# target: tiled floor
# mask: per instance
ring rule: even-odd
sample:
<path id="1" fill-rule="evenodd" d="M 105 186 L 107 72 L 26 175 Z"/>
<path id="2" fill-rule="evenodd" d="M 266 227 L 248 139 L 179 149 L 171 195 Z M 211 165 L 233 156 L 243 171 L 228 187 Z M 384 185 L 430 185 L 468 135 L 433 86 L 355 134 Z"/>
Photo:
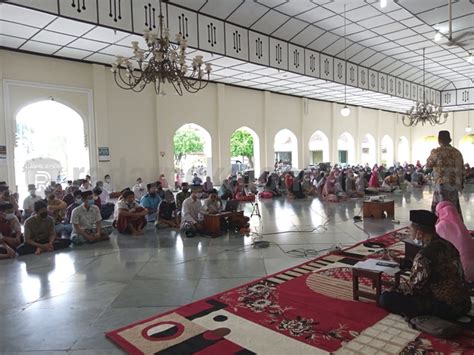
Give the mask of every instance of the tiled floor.
<path id="1" fill-rule="evenodd" d="M 118 349 L 104 337 L 104 332 L 239 285 L 256 278 L 299 264 L 304 261 L 282 252 L 297 249 L 326 249 L 336 245 L 352 244 L 368 236 L 354 225 L 352 217 L 360 212 L 362 200 L 354 200 L 344 203 L 322 203 L 318 200 L 290 201 L 283 199 L 261 200 L 262 219 L 252 218 L 252 226 L 261 233 L 290 232 L 265 236 L 266 240 L 280 244 L 262 250 L 251 249 L 252 238 L 234 235 L 213 239 L 199 237 L 190 239 L 182 238 L 178 232 L 171 230 L 156 232 L 151 226 L 144 237 L 114 236 L 111 241 L 93 246 L 84 246 L 59 253 L 23 257 L 16 260 L 0 262 L 0 354 L 121 354 Z M 394 224 L 387 220 L 367 221 L 357 224 L 373 237 L 407 224 L 409 209 L 430 208 L 431 192 L 427 189 L 394 196 L 396 203 L 396 217 L 402 223 Z M 462 199 L 464 218 L 469 228 L 474 229 L 474 194 L 466 193 Z"/>

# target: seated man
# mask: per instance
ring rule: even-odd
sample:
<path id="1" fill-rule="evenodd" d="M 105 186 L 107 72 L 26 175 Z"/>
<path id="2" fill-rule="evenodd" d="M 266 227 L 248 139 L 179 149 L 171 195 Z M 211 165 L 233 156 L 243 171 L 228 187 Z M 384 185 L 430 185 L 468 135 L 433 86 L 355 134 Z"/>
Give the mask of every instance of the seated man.
<path id="1" fill-rule="evenodd" d="M 136 183 L 133 187 L 132 189 L 133 193 L 134 191 L 135 197 L 138 202 L 141 201 L 142 197 L 145 196 L 147 192 L 144 186 L 143 185 L 141 177 L 137 178 Z"/>
<path id="2" fill-rule="evenodd" d="M 47 208 L 48 211 L 53 218 L 55 222 L 55 230 L 58 237 L 61 237 L 64 227 L 63 221 L 66 213 L 67 206 L 65 202 L 57 198 L 55 194 L 51 193 L 48 197 L 47 202 L 48 207 Z"/>
<path id="3" fill-rule="evenodd" d="M 49 252 L 66 248 L 71 244 L 71 240 L 67 239 L 56 238 L 56 235 L 54 227 L 54 219 L 50 216 L 48 216 L 47 205 L 45 201 L 37 201 L 34 207 L 35 212 L 31 217 L 27 219 L 24 226 L 25 242 L 21 245 L 16 250 L 19 255 L 33 254 L 34 253 L 38 255 L 44 252 Z"/>
<path id="4" fill-rule="evenodd" d="M 202 210 L 202 205 L 200 200 L 198 196 L 198 192 L 199 188 L 193 187 L 191 193 L 190 197 L 185 200 L 182 205 L 181 218 L 181 223 L 180 227 L 185 233 L 186 237 L 195 237 L 196 233 L 202 230 L 202 223 L 199 215 Z"/>
<path id="5" fill-rule="evenodd" d="M 116 226 L 119 233 L 125 234 L 140 235 L 144 234 L 143 230 L 147 223 L 145 216 L 149 215 L 148 214 L 148 210 L 142 207 L 136 203 L 134 193 L 129 190 L 123 192 L 122 199 L 117 202 L 117 207 L 118 213 L 117 219 Z"/>
<path id="6" fill-rule="evenodd" d="M 64 197 L 62 200 L 65 202 L 68 207 L 74 203 L 75 201 L 74 193 L 75 191 L 79 191 L 79 187 L 75 185 L 73 185 L 67 190 L 69 191 Z"/>
<path id="7" fill-rule="evenodd" d="M 193 174 L 192 185 L 197 186 L 201 186 L 202 184 L 202 179 L 196 174 L 198 173 L 195 173 Z"/>
<path id="8" fill-rule="evenodd" d="M 19 221 L 14 212 L 14 207 L 9 203 L 0 205 L 0 234 L 3 238 L 3 242 L 9 246 L 13 249 L 16 249 L 22 242 L 21 226 Z"/>
<path id="9" fill-rule="evenodd" d="M 93 243 L 110 239 L 108 234 L 102 230 L 101 225 L 102 218 L 101 217 L 99 208 L 95 204 L 95 200 L 93 199 L 93 195 L 91 191 L 84 191 L 82 194 L 82 204 L 72 211 L 71 222 L 73 226 L 73 231 L 71 235 L 71 242 L 76 245 L 81 245 L 84 243 Z"/>
<path id="10" fill-rule="evenodd" d="M 206 180 L 203 185 L 203 190 L 202 190 L 204 193 L 209 194 L 214 188 L 212 181 L 210 176 L 208 176 L 207 175 Z"/>
<path id="11" fill-rule="evenodd" d="M 64 200 L 63 199 L 65 195 L 64 191 L 61 184 L 57 183 L 54 188 L 54 190 L 53 192 L 57 199 L 62 200 Z"/>
<path id="12" fill-rule="evenodd" d="M 23 203 L 23 219 L 25 220 L 31 216 L 34 211 L 34 203 L 42 199 L 40 197 L 36 195 L 36 188 L 34 184 L 29 184 L 28 187 L 29 196 L 25 198 L 24 202 Z"/>
<path id="13" fill-rule="evenodd" d="M 157 217 L 158 207 L 160 203 L 161 199 L 158 195 L 157 188 L 155 184 L 147 184 L 147 188 L 148 192 L 146 195 L 141 198 L 140 204 L 143 208 L 147 209 L 148 213 L 146 217 L 147 222 L 155 222 Z"/>
<path id="14" fill-rule="evenodd" d="M 411 318 L 420 315 L 431 315 L 446 319 L 455 319 L 468 313 L 471 308 L 471 301 L 468 290 L 464 286 L 463 272 L 459 253 L 452 244 L 438 235 L 435 228 L 437 218 L 435 214 L 425 210 L 411 210 L 410 215 L 411 224 L 410 229 L 413 239 L 421 244 L 422 248 L 415 257 L 408 282 L 400 284 L 397 289 L 382 293 L 379 302 L 380 306 L 391 312 Z"/>
<path id="15" fill-rule="evenodd" d="M 73 194 L 74 202 L 70 205 L 67 207 L 64 222 L 64 228 L 63 233 L 68 236 L 72 234 L 73 228 L 73 224 L 72 226 L 71 219 L 73 210 L 81 205 L 83 201 L 82 196 L 82 192 L 78 190 L 75 190 Z"/>
<path id="16" fill-rule="evenodd" d="M 183 202 L 188 198 L 190 197 L 191 193 L 189 190 L 189 185 L 187 182 L 183 182 L 181 186 L 181 192 L 178 192 L 176 196 L 176 200 L 177 208 L 178 211 L 181 211 Z"/>
<path id="17" fill-rule="evenodd" d="M 3 259 L 14 258 L 16 257 L 16 253 L 14 249 L 11 248 L 8 244 L 4 242 L 3 238 L 4 238 L 1 234 L 0 237 L 0 260 Z"/>
<path id="18" fill-rule="evenodd" d="M 107 191 L 104 187 L 104 183 L 102 181 L 98 181 L 97 180 L 95 189 L 97 189 L 97 193 L 99 190 L 101 191 L 99 195 L 100 203 L 101 204 L 100 209 L 102 219 L 105 220 L 110 218 L 114 212 L 115 204 L 111 202 L 110 201 L 110 197 L 108 192 Z"/>
<path id="19" fill-rule="evenodd" d="M 213 189 L 209 191 L 209 197 L 204 200 L 203 203 L 203 210 L 210 214 L 216 214 L 220 212 L 222 212 L 222 205 L 217 195 L 217 189 Z"/>
<path id="20" fill-rule="evenodd" d="M 165 199 L 160 202 L 158 213 L 158 220 L 155 224 L 157 228 L 179 228 L 179 223 L 176 209 L 176 205 L 173 193 L 169 190 L 165 190 Z"/>
<path id="21" fill-rule="evenodd" d="M 100 188 L 96 187 L 92 190 L 92 195 L 94 202 L 94 203 L 99 209 L 100 210 L 102 206 L 102 202 L 100 198 L 101 193 L 102 195 L 102 191 Z"/>

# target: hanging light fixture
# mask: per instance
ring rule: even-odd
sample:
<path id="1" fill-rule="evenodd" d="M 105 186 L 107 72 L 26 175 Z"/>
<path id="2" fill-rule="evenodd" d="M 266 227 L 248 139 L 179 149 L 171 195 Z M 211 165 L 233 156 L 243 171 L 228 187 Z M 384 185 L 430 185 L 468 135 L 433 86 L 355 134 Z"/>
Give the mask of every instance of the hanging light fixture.
<path id="1" fill-rule="evenodd" d="M 346 32 L 346 4 L 344 4 L 344 56 L 345 68 L 344 72 L 345 76 L 344 93 L 344 107 L 341 109 L 340 114 L 344 117 L 348 117 L 350 114 L 350 109 L 347 105 L 347 77 L 346 68 L 347 70 L 346 53 L 347 49 Z"/>
<path id="2" fill-rule="evenodd" d="M 425 50 L 423 47 L 423 101 L 421 102 L 418 101 L 411 109 L 407 111 L 406 115 L 402 116 L 402 121 L 405 126 L 417 126 L 420 122 L 423 126 L 427 123 L 434 125 L 441 125 L 447 122 L 448 113 L 442 111 L 442 107 L 435 104 L 426 102 L 425 73 Z"/>
<path id="3" fill-rule="evenodd" d="M 186 64 L 187 39 L 180 33 L 175 36 L 177 45 L 171 44 L 169 36 L 169 29 L 164 27 L 164 17 L 162 11 L 162 0 L 159 0 L 159 23 L 158 34 L 150 31 L 145 31 L 143 36 L 147 45 L 146 49 L 140 48 L 138 41 L 132 41 L 133 56 L 128 58 L 117 56 L 116 62 L 111 65 L 115 81 L 120 88 L 137 92 L 143 91 L 148 84 L 152 84 L 156 93 L 161 96 L 165 95 L 164 88 L 165 84 L 171 86 L 181 96 L 184 92 L 195 93 L 207 86 L 211 70 L 211 64 L 203 62 L 203 56 L 197 55 L 193 58 L 191 68 Z"/>

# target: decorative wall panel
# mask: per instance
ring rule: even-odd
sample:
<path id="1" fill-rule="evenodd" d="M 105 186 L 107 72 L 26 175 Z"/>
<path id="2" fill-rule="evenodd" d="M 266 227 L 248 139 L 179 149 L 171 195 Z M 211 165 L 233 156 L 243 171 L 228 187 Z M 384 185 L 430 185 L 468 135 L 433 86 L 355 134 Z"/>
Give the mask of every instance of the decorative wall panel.
<path id="1" fill-rule="evenodd" d="M 270 38 L 270 66 L 281 69 L 288 70 L 288 46 L 287 42 L 286 42 L 272 38 Z"/>
<path id="2" fill-rule="evenodd" d="M 247 61 L 249 60 L 248 49 L 249 49 L 248 38 L 248 34 L 246 29 L 233 25 L 229 24 L 225 24 L 225 31 L 226 37 L 225 41 L 226 47 L 226 55 Z"/>
<path id="3" fill-rule="evenodd" d="M 345 84 L 346 80 L 346 62 L 343 60 L 336 58 L 334 60 L 334 81 L 340 83 Z"/>
<path id="4" fill-rule="evenodd" d="M 219 20 L 202 15 L 198 15 L 199 39 L 199 48 L 214 53 L 225 54 L 224 35 L 224 22 Z"/>
<path id="5" fill-rule="evenodd" d="M 378 91 L 378 74 L 376 71 L 370 70 L 369 71 L 369 89 L 373 91 Z"/>
<path id="6" fill-rule="evenodd" d="M 380 92 L 384 93 L 388 93 L 388 78 L 387 74 L 382 73 L 378 73 L 379 83 L 378 87 L 379 91 Z"/>
<path id="7" fill-rule="evenodd" d="M 358 66 L 352 63 L 348 62 L 347 63 L 347 83 L 352 86 L 357 87 L 358 85 Z"/>
<path id="8" fill-rule="evenodd" d="M 249 57 L 251 62 L 264 65 L 269 65 L 269 37 L 252 31 L 248 31 L 249 37 Z"/>
<path id="9" fill-rule="evenodd" d="M 198 48 L 198 32 L 197 15 L 193 12 L 174 6 L 168 4 L 168 27 L 169 27 L 171 36 L 174 36 L 179 33 L 188 40 L 188 45 L 191 47 Z M 174 37 L 170 38 L 175 41 Z"/>
<path id="10" fill-rule="evenodd" d="M 368 89 L 369 87 L 369 78 L 368 80 L 369 74 L 369 69 L 359 66 L 358 69 L 358 87 L 365 89 Z"/>
<path id="11" fill-rule="evenodd" d="M 97 14 L 97 4 L 96 0 L 59 0 L 59 7 L 60 15 L 63 16 L 76 19 L 87 22 L 97 23 L 98 19 Z"/>
<path id="12" fill-rule="evenodd" d="M 306 75 L 319 78 L 320 76 L 320 53 L 307 49 L 305 49 L 305 73 Z"/>
<path id="13" fill-rule="evenodd" d="M 292 44 L 289 44 L 288 48 L 289 62 L 288 61 L 289 70 L 297 73 L 304 74 L 305 72 L 305 67 L 304 63 L 305 59 L 304 54 L 304 48 L 302 47 L 296 46 Z"/>

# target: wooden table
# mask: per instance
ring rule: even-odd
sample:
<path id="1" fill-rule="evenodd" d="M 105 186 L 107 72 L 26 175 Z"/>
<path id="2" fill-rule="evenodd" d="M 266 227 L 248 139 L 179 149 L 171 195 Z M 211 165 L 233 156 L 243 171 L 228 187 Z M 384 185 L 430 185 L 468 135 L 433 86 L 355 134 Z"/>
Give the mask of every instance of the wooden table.
<path id="1" fill-rule="evenodd" d="M 354 268 L 352 269 L 353 283 L 353 299 L 358 301 L 360 296 L 367 299 L 375 300 L 378 306 L 379 299 L 381 294 L 382 285 L 393 286 L 398 286 L 400 281 L 400 272 L 395 274 L 395 283 L 391 282 L 386 282 L 382 280 L 382 271 L 378 271 L 365 269 Z M 363 291 L 359 289 L 359 278 L 366 278 L 372 281 L 372 285 L 375 290 L 375 294 L 369 292 Z"/>
<path id="2" fill-rule="evenodd" d="M 384 213 L 385 211 L 388 217 L 394 219 L 394 203 L 393 199 L 388 201 L 363 201 L 363 218 L 371 217 L 381 219 L 379 218 L 384 218 Z"/>
<path id="3" fill-rule="evenodd" d="M 235 212 L 223 212 L 215 214 L 211 214 L 205 213 L 203 223 L 203 232 L 209 235 L 214 238 L 222 235 L 224 233 L 221 229 L 221 221 L 223 218 L 227 218 L 231 216 L 238 215 L 243 216 L 244 212 L 242 211 Z"/>

